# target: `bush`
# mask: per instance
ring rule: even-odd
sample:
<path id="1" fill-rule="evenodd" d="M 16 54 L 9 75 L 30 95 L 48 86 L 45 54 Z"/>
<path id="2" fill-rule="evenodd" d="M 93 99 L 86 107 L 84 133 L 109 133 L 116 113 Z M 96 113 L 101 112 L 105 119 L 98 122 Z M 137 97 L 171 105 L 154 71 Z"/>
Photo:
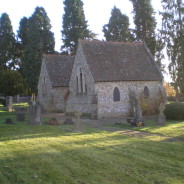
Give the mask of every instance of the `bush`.
<path id="1" fill-rule="evenodd" d="M 166 115 L 166 119 L 173 120 L 184 120 L 184 103 L 170 103 L 172 104 L 167 104 L 164 113 Z"/>
<path id="2" fill-rule="evenodd" d="M 0 104 L 3 104 L 1 105 L 6 106 L 6 99 L 0 99 Z"/>

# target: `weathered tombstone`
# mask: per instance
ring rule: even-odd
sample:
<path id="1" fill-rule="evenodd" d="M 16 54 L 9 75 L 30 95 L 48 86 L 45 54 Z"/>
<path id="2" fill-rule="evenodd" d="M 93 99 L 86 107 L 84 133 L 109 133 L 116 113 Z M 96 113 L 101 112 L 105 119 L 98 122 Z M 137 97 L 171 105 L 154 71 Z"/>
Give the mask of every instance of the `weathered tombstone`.
<path id="1" fill-rule="evenodd" d="M 6 102 L 7 111 L 10 112 L 14 111 L 13 110 L 12 105 L 13 105 L 12 96 L 8 96 L 10 97 L 7 97 Z"/>
<path id="2" fill-rule="evenodd" d="M 33 101 L 35 102 L 31 102 L 29 108 L 29 124 L 32 125 L 40 125 L 41 123 L 41 108 L 39 104 L 40 103 Z"/>
<path id="3" fill-rule="evenodd" d="M 31 95 L 31 102 L 35 102 L 36 101 L 36 97 L 34 93 Z"/>
<path id="4" fill-rule="evenodd" d="M 66 118 L 64 122 L 64 125 L 73 125 L 74 123 L 71 117 L 70 116 L 66 116 Z"/>
<path id="5" fill-rule="evenodd" d="M 13 121 L 11 118 L 7 118 L 4 123 L 7 124 L 17 124 L 14 122 Z"/>
<path id="6" fill-rule="evenodd" d="M 143 126 L 144 124 L 142 118 L 142 111 L 140 107 L 140 103 L 139 99 L 137 95 L 134 91 L 131 91 L 131 95 L 130 95 L 134 111 L 134 118 L 132 123 L 131 124 L 135 126 Z"/>
<path id="7" fill-rule="evenodd" d="M 166 118 L 164 112 L 165 108 L 165 104 L 162 102 L 159 107 L 159 112 L 158 123 L 157 121 L 158 125 L 161 125 L 165 123 L 166 122 Z"/>
<path id="8" fill-rule="evenodd" d="M 83 128 L 82 127 L 80 118 L 82 114 L 82 112 L 78 111 L 75 113 L 76 118 L 75 127 L 75 131 L 79 132 L 82 131 Z"/>
<path id="9" fill-rule="evenodd" d="M 25 121 L 25 113 L 23 112 L 17 112 L 16 115 L 16 120 L 18 121 L 22 121 L 20 122 Z"/>
<path id="10" fill-rule="evenodd" d="M 47 124 L 50 125 L 54 126 L 59 125 L 57 118 L 51 118 L 48 122 Z"/>
<path id="11" fill-rule="evenodd" d="M 16 102 L 18 103 L 19 102 L 19 98 L 20 98 L 18 94 L 16 97 Z"/>

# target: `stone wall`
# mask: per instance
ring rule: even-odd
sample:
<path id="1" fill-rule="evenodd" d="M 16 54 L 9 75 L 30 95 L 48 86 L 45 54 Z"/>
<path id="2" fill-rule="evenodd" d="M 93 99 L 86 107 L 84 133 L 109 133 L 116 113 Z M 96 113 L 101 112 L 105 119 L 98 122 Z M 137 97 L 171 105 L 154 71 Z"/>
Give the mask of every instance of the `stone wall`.
<path id="1" fill-rule="evenodd" d="M 149 90 L 149 98 L 152 104 L 153 108 L 156 108 L 156 105 L 158 98 L 160 88 L 162 88 L 162 83 L 158 81 L 128 81 L 126 82 L 100 82 L 95 85 L 96 89 L 96 93 L 98 93 L 98 117 L 99 119 L 111 117 L 122 116 L 130 116 L 131 107 L 129 101 L 129 90 L 133 90 L 137 93 L 139 97 L 143 95 L 144 87 L 147 86 Z M 113 93 L 116 86 L 119 89 L 120 93 L 120 101 L 114 101 L 113 98 Z"/>
<path id="2" fill-rule="evenodd" d="M 68 112 L 72 113 L 76 111 L 80 111 L 87 114 L 96 113 L 97 111 L 97 103 L 95 100 L 95 89 L 94 80 L 84 57 L 81 45 L 79 44 L 77 52 L 75 59 L 73 68 L 69 85 L 70 90 L 70 94 L 67 105 L 67 112 Z M 78 78 L 80 77 L 80 73 L 82 70 L 83 82 L 83 88 L 86 85 L 87 90 L 83 90 L 85 91 L 82 93 L 80 87 L 81 86 L 77 87 L 77 76 Z M 85 82 L 84 79 L 84 75 L 85 77 Z"/>
<path id="3" fill-rule="evenodd" d="M 38 99 L 42 106 L 43 110 L 50 111 L 57 111 L 64 112 L 65 108 L 65 103 L 64 99 L 67 94 L 69 90 L 69 87 L 52 87 L 47 70 L 44 62 L 42 62 L 41 72 L 40 74 L 38 86 Z"/>
<path id="4" fill-rule="evenodd" d="M 49 105 L 49 100 L 47 100 L 51 98 L 52 91 L 52 87 L 49 77 L 46 67 L 44 62 L 42 62 L 41 70 L 39 78 L 38 87 L 38 100 L 41 104 L 44 110 L 46 110 L 47 109 Z"/>

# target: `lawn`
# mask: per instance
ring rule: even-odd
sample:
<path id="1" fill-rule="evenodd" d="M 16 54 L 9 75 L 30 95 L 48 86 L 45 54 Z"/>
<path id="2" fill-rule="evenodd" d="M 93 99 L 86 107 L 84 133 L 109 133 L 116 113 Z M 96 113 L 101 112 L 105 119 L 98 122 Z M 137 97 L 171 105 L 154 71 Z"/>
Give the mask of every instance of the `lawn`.
<path id="1" fill-rule="evenodd" d="M 13 113 L 4 112 L 0 110 L 0 183 L 5 184 L 182 184 L 184 176 L 184 147 L 182 141 L 166 142 L 159 139 L 156 136 L 152 137 L 148 136 L 140 137 L 124 135 L 119 132 L 112 133 L 103 131 L 99 131 L 88 129 L 84 132 L 80 133 L 67 132 L 62 126 L 28 126 L 25 122 L 14 125 L 3 125 L 3 118 L 13 116 Z M 177 137 L 179 128 L 173 133 L 170 126 L 166 125 L 162 127 L 152 125 L 154 130 L 153 133 L 159 133 L 159 128 L 164 128 L 170 136 Z M 173 124 L 177 127 L 184 124 L 184 122 L 177 122 Z M 147 132 L 152 130 L 143 130 Z"/>

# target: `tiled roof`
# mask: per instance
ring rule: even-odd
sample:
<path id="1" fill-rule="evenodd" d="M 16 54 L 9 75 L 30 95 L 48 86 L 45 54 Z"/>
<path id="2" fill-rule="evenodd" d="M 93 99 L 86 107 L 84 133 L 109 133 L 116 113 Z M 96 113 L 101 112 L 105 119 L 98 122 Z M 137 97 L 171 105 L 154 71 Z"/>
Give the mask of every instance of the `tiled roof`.
<path id="1" fill-rule="evenodd" d="M 82 46 L 85 58 L 89 66 L 91 72 L 94 78 L 95 82 L 120 81 L 162 81 L 162 75 L 152 56 L 146 46 L 142 43 L 135 43 L 113 42 L 108 42 L 95 40 L 91 41 L 87 40 L 79 40 Z"/>
<path id="2" fill-rule="evenodd" d="M 74 60 L 74 56 L 70 56 L 56 55 L 44 55 L 43 60 L 45 62 L 49 77 L 51 81 L 52 85 L 53 86 L 58 87 L 56 86 L 68 87 L 70 79 L 73 66 Z"/>

